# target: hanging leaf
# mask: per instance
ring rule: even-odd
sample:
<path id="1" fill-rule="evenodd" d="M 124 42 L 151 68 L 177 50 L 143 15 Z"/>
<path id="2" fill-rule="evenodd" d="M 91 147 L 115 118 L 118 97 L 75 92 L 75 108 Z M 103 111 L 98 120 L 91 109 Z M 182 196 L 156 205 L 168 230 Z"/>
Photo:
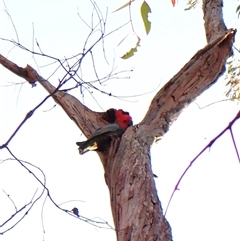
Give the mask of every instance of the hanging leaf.
<path id="1" fill-rule="evenodd" d="M 136 44 L 136 47 L 132 48 L 131 49 L 130 51 L 125 54 L 120 58 L 124 59 L 127 59 L 133 56 L 136 51 L 137 53 L 137 47 L 140 46 L 140 40 L 141 40 L 138 36 L 138 40 Z"/>
<path id="2" fill-rule="evenodd" d="M 176 2 L 175 0 L 171 0 L 173 7 L 175 6 Z"/>
<path id="3" fill-rule="evenodd" d="M 151 22 L 148 19 L 148 14 L 151 13 L 151 9 L 147 3 L 147 2 L 144 1 L 141 7 L 141 13 L 145 28 L 147 35 L 150 31 L 151 26 Z"/>
<path id="4" fill-rule="evenodd" d="M 122 9 L 131 5 L 131 3 L 135 1 L 136 0 L 131 0 L 119 8 L 114 11 L 113 12 L 113 13 L 118 11 Z"/>

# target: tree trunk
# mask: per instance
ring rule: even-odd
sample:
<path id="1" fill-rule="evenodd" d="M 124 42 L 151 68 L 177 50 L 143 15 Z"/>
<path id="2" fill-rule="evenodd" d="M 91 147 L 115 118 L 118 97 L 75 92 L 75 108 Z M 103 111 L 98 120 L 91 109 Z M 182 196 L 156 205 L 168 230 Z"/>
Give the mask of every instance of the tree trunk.
<path id="1" fill-rule="evenodd" d="M 105 154 L 99 153 L 100 158 L 104 166 L 106 183 L 109 189 L 111 201 L 111 205 L 116 231 L 117 241 L 168 241 L 172 240 L 171 229 L 169 224 L 163 214 L 161 204 L 158 198 L 152 171 L 151 166 L 150 147 L 155 140 L 161 138 L 168 131 L 169 127 L 176 119 L 183 109 L 204 91 L 212 85 L 224 71 L 224 67 L 227 59 L 231 54 L 231 50 L 234 39 L 235 29 L 226 30 L 222 17 L 222 0 L 204 0 L 203 7 L 206 35 L 208 43 L 205 48 L 199 50 L 181 70 L 159 91 L 153 99 L 145 117 L 140 124 L 134 126 L 127 129 L 121 140 L 120 145 L 117 139 L 112 141 L 109 153 Z M 81 103 L 74 97 L 57 89 L 44 79 L 31 67 L 21 68 L 16 65 L 2 56 L 0 56 L 0 63 L 16 74 L 26 79 L 29 83 L 33 84 L 37 81 L 45 88 L 58 104 L 60 104 L 65 111 L 87 137 L 93 133 L 97 128 L 106 124 L 106 122 L 102 117 L 102 113 L 93 112 Z"/>

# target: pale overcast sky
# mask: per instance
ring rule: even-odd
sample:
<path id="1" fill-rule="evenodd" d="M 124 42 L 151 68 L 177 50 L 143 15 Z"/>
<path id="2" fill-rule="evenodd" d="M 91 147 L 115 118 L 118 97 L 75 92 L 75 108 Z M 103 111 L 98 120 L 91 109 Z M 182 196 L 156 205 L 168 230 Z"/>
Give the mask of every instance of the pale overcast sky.
<path id="1" fill-rule="evenodd" d="M 98 75 L 107 75 L 112 66 L 113 58 L 118 70 L 133 70 L 122 75 L 132 78 L 112 80 L 102 87 L 104 91 L 120 96 L 132 96 L 150 92 L 150 94 L 121 99 L 112 97 L 93 91 L 96 101 L 85 90 L 84 99 L 78 91 L 73 91 L 74 95 L 95 111 L 100 111 L 114 107 L 129 111 L 135 124 L 141 121 L 155 93 L 201 48 L 206 44 L 203 25 L 203 18 L 200 4 L 195 10 L 184 11 L 186 1 L 179 0 L 174 9 L 169 0 L 159 1 L 148 0 L 153 13 L 149 16 L 152 23 L 151 33 L 146 38 L 138 9 L 141 3 L 133 3 L 134 28 L 142 39 L 139 51 L 130 60 L 123 60 L 119 57 L 128 50 L 132 43 L 130 37 L 123 45 L 117 46 L 126 35 L 130 33 L 130 28 L 121 29 L 105 40 L 105 48 L 109 65 L 102 59 L 101 46 L 97 47 L 95 56 Z M 48 99 L 24 125 L 8 146 L 18 158 L 31 163 L 41 168 L 46 176 L 48 189 L 57 205 L 70 200 L 83 200 L 65 203 L 61 207 L 71 210 L 74 206 L 79 209 L 80 215 L 90 218 L 98 217 L 113 225 L 110 207 L 108 190 L 104 180 L 103 169 L 96 153 L 88 153 L 83 156 L 79 155 L 75 142 L 84 139 L 77 127 L 67 116 L 59 106 L 54 107 L 55 101 Z M 167 214 L 175 241 L 213 241 L 240 241 L 240 167 L 231 140 L 230 134 L 228 132 L 197 160 L 184 178 L 180 185 L 180 190 L 175 194 Z M 200 110 L 194 102 L 185 110 L 160 142 L 152 146 L 152 161 L 153 171 L 158 177 L 155 181 L 163 209 L 165 210 L 172 191 L 182 173 L 193 158 L 202 150 L 205 145 L 228 125 L 239 109 L 239 105 L 232 102 L 222 102 Z M 32 50 L 34 24 L 34 36 L 45 54 L 61 58 L 81 52 L 89 31 L 79 18 L 77 12 L 90 25 L 92 9 L 90 1 L 63 0 L 59 1 L 31 1 L 27 0 L 13 1 L 5 0 L 8 11 L 14 22 L 21 44 Z M 33 207 L 27 216 L 13 229 L 1 236 L 1 241 L 28 240 L 43 241 L 42 215 L 45 232 L 44 241 L 61 240 L 97 240 L 108 241 L 116 240 L 114 231 L 96 228 L 73 217 L 59 210 L 47 199 L 42 212 L 45 194 Z M 27 113 L 48 95 L 40 85 L 32 89 L 30 84 L 6 86 L 10 84 L 24 81 L 1 67 L 0 142 L 5 143 Z M 15 212 L 14 206 L 2 190 L 9 194 L 18 209 L 30 201 L 35 191 L 39 195 L 42 189 L 37 181 L 15 161 L 8 161 L 0 164 L 0 225 Z M 129 20 L 127 9 L 115 13 L 111 13 L 127 1 L 101 1 L 96 1 L 104 16 L 108 6 L 107 33 Z M 1 41 L 1 53 L 22 67 L 29 64 L 38 70 L 31 54 L 17 48 L 5 41 Z M 224 99 L 225 83 L 223 76 L 218 82 L 195 101 L 201 107 L 218 100 Z M 228 29 L 240 26 L 235 11 L 238 1 L 225 1 L 224 16 Z M 1 3 L 2 38 L 16 40 L 16 35 L 10 20 Z M 82 65 L 82 76 L 87 80 L 94 78 L 92 65 L 89 57 Z M 47 79 L 52 73 L 54 67 L 50 66 L 39 69 L 41 75 Z M 56 85 L 65 72 L 59 71 L 49 80 Z M 37 56 L 36 61 L 40 67 L 52 62 L 48 59 Z M 240 140 L 238 133 L 240 123 L 236 122 L 233 128 L 239 146 Z M 14 220 L 0 228 L 1 233 L 21 217 L 17 216 Z M 0 159 L 9 158 L 9 153 L 5 150 L 0 150 Z M 32 169 L 41 180 L 44 180 L 39 170 Z M 235 45 L 239 48 L 239 38 L 237 34 Z M 34 51 L 39 51 L 35 44 Z"/>

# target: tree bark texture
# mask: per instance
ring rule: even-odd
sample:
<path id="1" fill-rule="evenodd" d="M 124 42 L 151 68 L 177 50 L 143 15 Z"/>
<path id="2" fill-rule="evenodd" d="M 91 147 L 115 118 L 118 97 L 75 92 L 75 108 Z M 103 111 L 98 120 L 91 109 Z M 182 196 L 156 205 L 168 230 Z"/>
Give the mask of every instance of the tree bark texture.
<path id="1" fill-rule="evenodd" d="M 197 52 L 190 60 L 156 95 L 153 99 L 147 113 L 141 123 L 127 129 L 121 140 L 115 139 L 112 141 L 110 149 L 108 153 L 99 153 L 100 158 L 104 167 L 106 181 L 110 194 L 113 217 L 118 241 L 168 241 L 172 240 L 171 229 L 169 224 L 163 214 L 163 211 L 157 193 L 151 167 L 150 148 L 155 139 L 159 139 L 168 131 L 169 127 L 176 119 L 184 108 L 203 92 L 213 84 L 224 71 L 224 67 L 227 59 L 231 54 L 231 50 L 235 34 L 235 30 L 231 29 L 227 30 L 222 18 L 222 6 L 223 4 L 221 0 L 203 0 L 203 7 L 206 35 L 208 44 L 202 49 Z M 103 113 L 94 112 L 89 109 L 74 97 L 64 92 L 58 90 L 42 77 L 28 64 L 26 68 L 22 68 L 0 55 L 0 60 L 1 64 L 19 76 L 26 79 L 31 84 L 39 82 L 77 125 L 87 138 L 98 128 L 108 123 L 102 117 Z"/>

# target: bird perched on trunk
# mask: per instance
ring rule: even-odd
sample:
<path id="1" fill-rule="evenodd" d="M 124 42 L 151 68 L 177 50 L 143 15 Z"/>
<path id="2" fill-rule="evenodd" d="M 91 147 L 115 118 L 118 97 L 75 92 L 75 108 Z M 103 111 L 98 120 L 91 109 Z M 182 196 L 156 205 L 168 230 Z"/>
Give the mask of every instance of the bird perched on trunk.
<path id="1" fill-rule="evenodd" d="M 129 126 L 133 125 L 132 119 L 128 112 L 124 112 L 123 110 L 118 110 L 116 111 L 115 112 L 115 123 L 112 123 L 104 126 L 96 130 L 96 132 L 88 138 L 88 140 L 82 142 L 78 142 L 76 143 L 79 147 L 78 149 L 80 154 L 83 154 L 89 151 L 93 151 L 106 152 L 108 149 L 110 145 L 113 136 L 114 137 L 121 137 L 122 135 Z"/>

